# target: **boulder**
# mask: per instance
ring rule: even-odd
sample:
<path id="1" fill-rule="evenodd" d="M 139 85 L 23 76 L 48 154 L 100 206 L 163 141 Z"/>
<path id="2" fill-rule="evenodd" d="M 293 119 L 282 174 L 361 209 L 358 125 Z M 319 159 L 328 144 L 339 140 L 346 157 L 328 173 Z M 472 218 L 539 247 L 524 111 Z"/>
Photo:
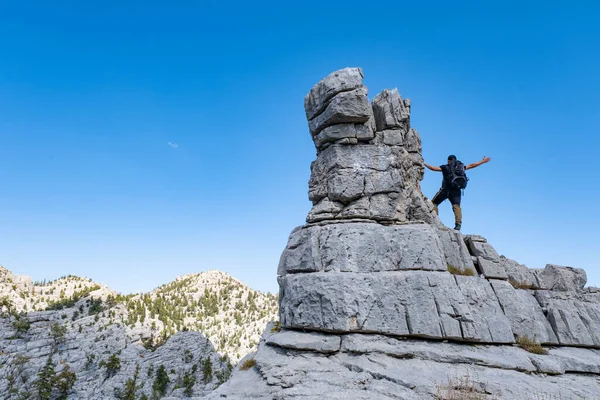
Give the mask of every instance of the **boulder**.
<path id="1" fill-rule="evenodd" d="M 310 120 L 322 112 L 333 97 L 340 93 L 357 89 L 363 86 L 363 74 L 361 68 L 346 68 L 336 71 L 330 74 L 314 86 L 306 96 L 304 100 L 304 105 L 307 119 Z"/>
<path id="2" fill-rule="evenodd" d="M 539 277 L 542 288 L 557 291 L 566 291 L 581 292 L 586 284 L 587 280 L 586 272 L 583 269 L 570 267 L 547 264 L 544 270 L 539 273 L 538 277 Z"/>
<path id="3" fill-rule="evenodd" d="M 284 275 L 290 273 L 332 271 L 362 273 L 401 270 L 447 270 L 440 242 L 435 232 L 430 226 L 423 224 L 395 225 L 389 226 L 366 222 L 348 223 L 306 227 L 293 231 L 280 260 L 278 275 Z"/>
<path id="4" fill-rule="evenodd" d="M 343 92 L 336 95 L 326 107 L 324 111 L 312 119 L 308 121 L 310 131 L 314 137 L 327 127 L 337 124 L 356 123 L 365 123 L 373 116 L 371 107 L 367 95 L 367 89 L 363 87 L 347 92 Z"/>
<path id="5" fill-rule="evenodd" d="M 373 110 L 377 131 L 382 131 L 389 129 L 400 128 L 402 131 L 407 132 L 409 128 L 410 108 L 410 101 L 402 99 L 397 89 L 390 90 L 386 89 L 376 96 L 373 101 Z"/>

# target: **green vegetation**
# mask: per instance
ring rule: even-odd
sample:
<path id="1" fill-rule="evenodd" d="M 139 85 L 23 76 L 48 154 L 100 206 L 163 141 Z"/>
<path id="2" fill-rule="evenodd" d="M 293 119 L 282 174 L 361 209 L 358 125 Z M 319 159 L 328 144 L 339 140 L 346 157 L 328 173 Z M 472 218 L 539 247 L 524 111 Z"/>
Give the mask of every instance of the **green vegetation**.
<path id="1" fill-rule="evenodd" d="M 53 390 L 54 382 L 56 378 L 56 374 L 54 369 L 54 365 L 52 360 L 52 356 L 49 356 L 46 363 L 43 367 L 38 374 L 38 378 L 34 385 L 35 386 L 37 395 L 40 400 L 50 400 Z"/>
<path id="2" fill-rule="evenodd" d="M 193 370 L 185 373 L 183 379 L 184 395 L 190 398 L 193 394 L 193 386 L 195 385 L 196 381 L 195 371 Z"/>
<path id="3" fill-rule="evenodd" d="M 118 353 L 114 353 L 109 357 L 107 361 L 102 360 L 97 366 L 106 368 L 105 379 L 108 379 L 116 374 L 120 370 L 121 366 L 121 362 L 119 356 L 118 358 Z"/>
<path id="4" fill-rule="evenodd" d="M 64 292 L 64 288 L 60 294 L 60 299 L 56 301 L 50 301 L 47 306 L 45 310 L 61 310 L 64 308 L 72 307 L 82 298 L 86 297 L 92 292 L 101 288 L 98 284 L 85 288 L 79 291 L 75 291 L 69 298 L 65 297 Z"/>
<path id="5" fill-rule="evenodd" d="M 241 364 L 240 369 L 240 370 L 245 371 L 256 366 L 256 362 L 254 358 L 251 358 L 246 360 Z"/>
<path id="6" fill-rule="evenodd" d="M 140 388 L 137 384 L 140 368 L 139 363 L 135 368 L 134 376 L 126 381 L 123 389 L 115 388 L 114 394 L 117 399 L 122 400 L 136 400 L 136 391 Z"/>
<path id="7" fill-rule="evenodd" d="M 281 330 L 281 328 L 280 321 L 276 321 L 271 329 L 271 333 L 280 332 Z"/>
<path id="8" fill-rule="evenodd" d="M 59 345 L 65 342 L 67 327 L 64 325 L 62 325 L 57 322 L 56 322 L 51 326 L 50 333 L 54 341 L 54 345 L 55 349 Z"/>
<path id="9" fill-rule="evenodd" d="M 204 384 L 208 384 L 213 378 L 213 371 L 212 364 L 209 356 L 202 362 L 203 372 L 203 382 Z"/>
<path id="10" fill-rule="evenodd" d="M 542 347 L 540 343 L 539 343 L 534 339 L 530 338 L 526 336 L 517 336 L 516 341 L 517 345 L 522 348 L 531 353 L 544 355 L 548 354 L 548 351 Z"/>
<path id="11" fill-rule="evenodd" d="M 67 400 L 69 392 L 75 384 L 76 380 L 76 374 L 71 371 L 70 367 L 67 363 L 63 369 L 56 377 L 54 384 L 57 390 L 58 394 L 57 400 Z"/>
<path id="12" fill-rule="evenodd" d="M 20 337 L 29 330 L 31 324 L 25 313 L 17 313 L 19 314 L 15 314 L 14 319 L 12 323 L 13 328 L 15 328 L 17 337 Z"/>
<path id="13" fill-rule="evenodd" d="M 157 370 L 155 379 L 152 386 L 154 393 L 161 397 L 165 395 L 168 386 L 170 382 L 170 379 L 167 372 L 165 367 L 161 364 Z"/>
<path id="14" fill-rule="evenodd" d="M 469 276 L 474 276 L 474 274 L 473 270 L 469 269 L 463 269 L 459 267 L 449 264 L 447 264 L 447 271 L 454 275 Z"/>

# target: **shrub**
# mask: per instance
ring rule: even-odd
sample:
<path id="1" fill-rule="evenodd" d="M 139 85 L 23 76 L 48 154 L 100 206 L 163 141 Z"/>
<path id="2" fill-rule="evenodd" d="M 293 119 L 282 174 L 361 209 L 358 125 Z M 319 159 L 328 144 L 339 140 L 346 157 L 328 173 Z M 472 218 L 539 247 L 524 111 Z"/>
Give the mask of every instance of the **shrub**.
<path id="1" fill-rule="evenodd" d="M 58 395 L 57 400 L 64 400 L 68 399 L 68 394 L 74 385 L 76 380 L 76 373 L 72 372 L 69 365 L 67 364 L 60 373 L 56 376 L 55 385 L 58 390 Z"/>
<path id="2" fill-rule="evenodd" d="M 280 332 L 281 328 L 280 321 L 276 321 L 271 329 L 271 333 Z"/>
<path id="3" fill-rule="evenodd" d="M 31 324 L 27 317 L 26 317 L 24 313 L 20 313 L 15 315 L 15 319 L 12 323 L 12 325 L 15 329 L 18 335 L 25 333 L 29 330 Z"/>
<path id="4" fill-rule="evenodd" d="M 51 326 L 50 332 L 52 337 L 53 337 L 55 346 L 59 344 L 64 343 L 67 330 L 67 327 L 56 322 Z"/>
<path id="5" fill-rule="evenodd" d="M 204 384 L 208 384 L 213 378 L 213 373 L 212 364 L 209 356 L 203 362 L 203 382 Z"/>
<path id="6" fill-rule="evenodd" d="M 518 336 L 516 340 L 517 345 L 522 348 L 531 353 L 545 355 L 549 352 L 540 345 L 537 341 L 526 336 Z"/>
<path id="7" fill-rule="evenodd" d="M 161 364 L 157 370 L 155 379 L 152 387 L 154 392 L 160 396 L 164 396 L 166 392 L 168 386 L 170 382 L 170 379 L 168 375 L 165 367 Z"/>
<path id="8" fill-rule="evenodd" d="M 115 375 L 119 371 L 121 367 L 121 363 L 120 359 L 116 353 L 110 356 L 106 362 L 101 362 L 102 365 L 98 365 L 100 366 L 104 366 L 106 369 L 106 379 L 107 379 Z"/>
<path id="9" fill-rule="evenodd" d="M 447 264 L 447 271 L 454 275 L 469 276 L 473 276 L 475 275 L 472 269 L 463 269 L 459 267 L 449 264 Z"/>
<path id="10" fill-rule="evenodd" d="M 252 358 L 250 358 L 243 362 L 241 366 L 240 365 L 240 370 L 245 371 L 256 366 L 256 361 Z"/>

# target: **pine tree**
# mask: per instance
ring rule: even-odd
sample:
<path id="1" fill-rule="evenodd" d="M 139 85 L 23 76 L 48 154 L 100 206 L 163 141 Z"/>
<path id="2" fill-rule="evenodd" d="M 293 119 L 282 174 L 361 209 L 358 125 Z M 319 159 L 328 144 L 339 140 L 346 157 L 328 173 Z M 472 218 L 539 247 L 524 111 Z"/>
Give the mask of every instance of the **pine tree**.
<path id="1" fill-rule="evenodd" d="M 38 379 L 34 384 L 37 390 L 39 400 L 50 400 L 52 396 L 54 382 L 56 378 L 56 374 L 54 369 L 54 365 L 52 359 L 52 355 L 50 355 L 47 360 L 44 366 L 38 374 Z"/>

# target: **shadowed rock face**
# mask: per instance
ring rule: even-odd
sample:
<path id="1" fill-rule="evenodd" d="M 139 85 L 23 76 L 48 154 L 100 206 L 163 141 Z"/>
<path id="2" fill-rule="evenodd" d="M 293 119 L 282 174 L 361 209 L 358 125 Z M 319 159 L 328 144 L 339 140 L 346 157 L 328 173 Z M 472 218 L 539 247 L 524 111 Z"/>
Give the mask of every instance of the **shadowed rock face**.
<path id="1" fill-rule="evenodd" d="M 293 230 L 278 266 L 281 330 L 267 328 L 255 357 L 256 367 L 249 371 L 235 371 L 232 380 L 208 398 L 339 399 L 417 399 L 468 398 L 456 388 L 469 379 L 467 390 L 482 399 L 600 398 L 600 381 L 591 375 L 600 372 L 600 289 L 585 288 L 586 276 L 584 270 L 548 264 L 545 269 L 531 269 L 499 254 L 485 238 L 449 230 L 442 225 L 418 186 L 424 172 L 420 136 L 410 125 L 411 102 L 401 97 L 397 89 L 382 91 L 367 108 L 367 91 L 362 83 L 363 73 L 358 67 L 336 71 L 314 86 L 305 99 L 306 116 L 318 156 L 311 166 L 309 198 L 313 203 L 305 225 Z M 533 354 L 514 345 L 526 338 L 551 347 L 549 355 Z"/>

